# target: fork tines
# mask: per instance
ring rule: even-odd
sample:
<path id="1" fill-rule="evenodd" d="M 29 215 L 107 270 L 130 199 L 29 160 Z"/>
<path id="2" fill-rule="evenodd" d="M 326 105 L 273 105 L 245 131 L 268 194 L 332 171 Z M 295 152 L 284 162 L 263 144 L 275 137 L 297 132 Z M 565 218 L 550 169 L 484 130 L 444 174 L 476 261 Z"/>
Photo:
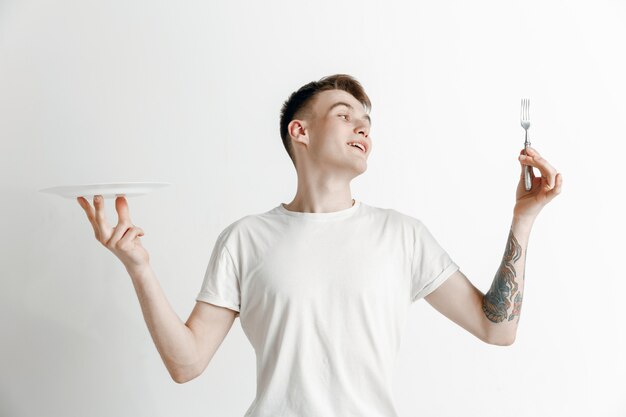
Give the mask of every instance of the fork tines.
<path id="1" fill-rule="evenodd" d="M 521 101 L 521 109 L 520 120 L 524 122 L 529 122 L 530 118 L 529 113 L 530 98 L 523 98 Z"/>

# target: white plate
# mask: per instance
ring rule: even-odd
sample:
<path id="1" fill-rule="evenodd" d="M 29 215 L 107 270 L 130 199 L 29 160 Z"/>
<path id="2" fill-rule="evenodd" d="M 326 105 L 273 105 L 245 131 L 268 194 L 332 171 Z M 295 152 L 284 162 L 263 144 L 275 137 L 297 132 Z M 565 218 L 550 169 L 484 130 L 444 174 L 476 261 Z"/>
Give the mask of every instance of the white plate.
<path id="1" fill-rule="evenodd" d="M 127 183 L 95 184 L 62 186 L 47 188 L 39 190 L 41 192 L 55 194 L 65 198 L 70 198 L 75 199 L 80 196 L 84 196 L 87 200 L 92 201 L 95 195 L 100 195 L 104 198 L 115 198 L 118 196 L 123 196 L 130 197 L 148 194 L 155 189 L 170 185 L 170 183 L 129 182 Z"/>

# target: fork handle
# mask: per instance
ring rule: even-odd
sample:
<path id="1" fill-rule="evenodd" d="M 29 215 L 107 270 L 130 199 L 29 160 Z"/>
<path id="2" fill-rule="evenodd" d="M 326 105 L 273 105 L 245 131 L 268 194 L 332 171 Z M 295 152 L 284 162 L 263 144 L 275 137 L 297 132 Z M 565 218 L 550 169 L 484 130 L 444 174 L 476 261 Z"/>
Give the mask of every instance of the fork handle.
<path id="1" fill-rule="evenodd" d="M 524 165 L 524 169 L 525 189 L 526 191 L 530 191 L 532 187 L 532 182 L 531 173 L 532 167 L 528 165 Z M 527 155 L 526 148 L 528 148 L 531 144 L 528 140 L 528 134 L 526 130 L 525 144 L 524 155 Z"/>

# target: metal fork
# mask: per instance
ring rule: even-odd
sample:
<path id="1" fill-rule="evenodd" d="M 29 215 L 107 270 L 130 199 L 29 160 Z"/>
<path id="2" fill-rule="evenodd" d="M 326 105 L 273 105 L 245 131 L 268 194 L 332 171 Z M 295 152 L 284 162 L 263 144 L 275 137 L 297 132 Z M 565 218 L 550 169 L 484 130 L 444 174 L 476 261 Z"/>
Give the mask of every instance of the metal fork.
<path id="1" fill-rule="evenodd" d="M 526 150 L 531 144 L 528 137 L 528 130 L 531 126 L 529 112 L 530 99 L 521 99 L 521 108 L 520 119 L 521 125 L 525 131 L 524 155 L 527 154 Z M 532 187 L 532 183 L 531 174 L 532 167 L 528 165 L 524 165 L 525 190 L 530 191 Z"/>

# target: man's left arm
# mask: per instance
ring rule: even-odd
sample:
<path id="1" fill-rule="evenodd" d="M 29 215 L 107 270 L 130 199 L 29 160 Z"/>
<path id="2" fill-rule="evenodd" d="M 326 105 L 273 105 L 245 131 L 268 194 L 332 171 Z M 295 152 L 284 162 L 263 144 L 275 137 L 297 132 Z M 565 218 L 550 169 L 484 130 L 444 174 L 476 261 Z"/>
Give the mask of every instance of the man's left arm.
<path id="1" fill-rule="evenodd" d="M 487 343 L 497 345 L 510 345 L 515 341 L 523 299 L 526 250 L 531 229 L 535 219 L 543 207 L 561 192 L 563 177 L 533 148 L 527 147 L 519 154 L 522 171 L 518 185 L 513 219 L 509 233 L 503 258 L 488 292 L 484 294 L 474 286 L 460 270 L 456 272 L 434 291 L 424 298 L 441 313 L 457 324 Z M 530 191 L 525 190 L 524 165 L 529 165 L 540 170 L 542 177 L 536 178 L 531 167 L 532 186 Z"/>

